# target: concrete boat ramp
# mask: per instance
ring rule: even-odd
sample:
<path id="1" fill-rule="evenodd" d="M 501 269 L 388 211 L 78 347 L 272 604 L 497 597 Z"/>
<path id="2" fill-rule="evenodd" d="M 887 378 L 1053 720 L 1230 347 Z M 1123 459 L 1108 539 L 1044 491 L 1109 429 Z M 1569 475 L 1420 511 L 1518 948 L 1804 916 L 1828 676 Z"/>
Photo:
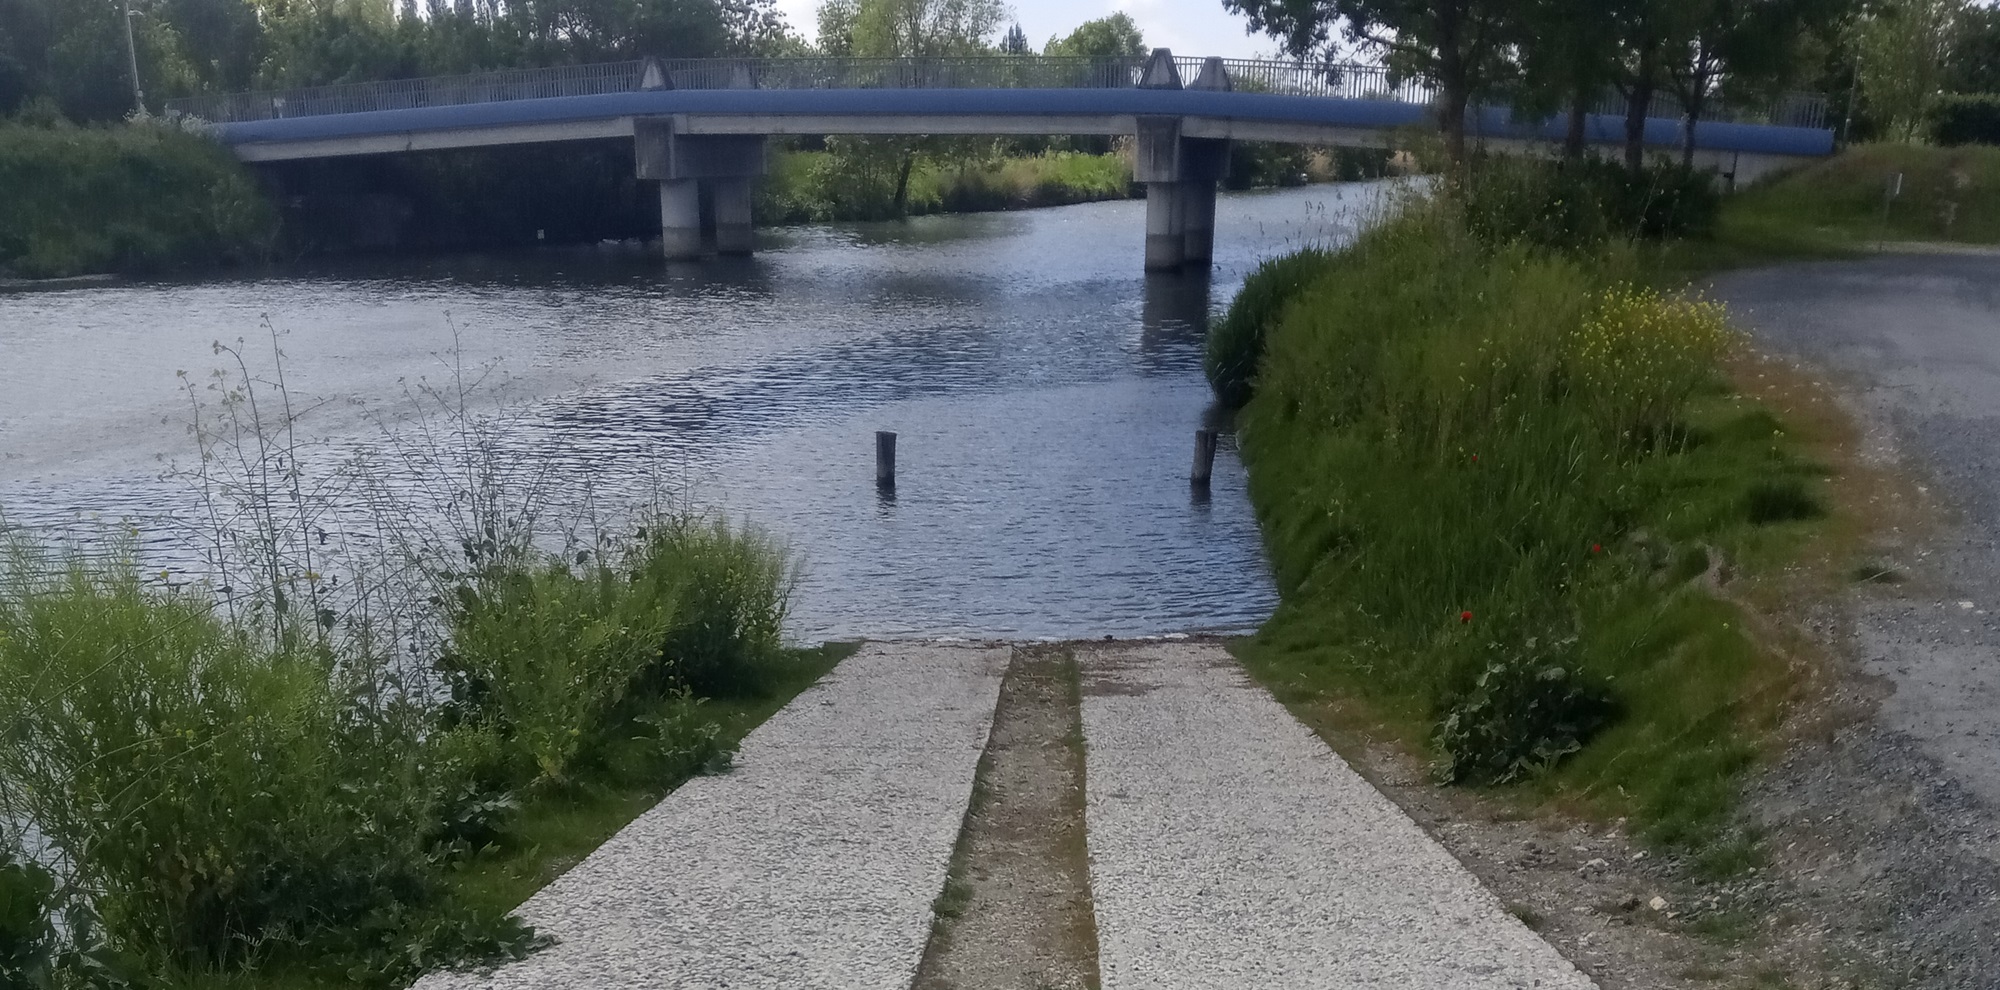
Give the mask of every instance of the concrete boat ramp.
<path id="1" fill-rule="evenodd" d="M 1511 914 L 1463 867 L 1244 674 L 1219 645 L 1155 641 L 1078 648 L 1086 789 L 1084 809 L 1099 972 L 1104 990 L 1188 990 L 1589 988 L 1594 984 Z M 418 988 L 671 988 L 908 990 L 917 979 L 1012 653 L 1011 648 L 909 643 L 868 645 L 747 738 L 730 773 L 691 780 L 522 907 L 520 914 L 557 944 L 497 971 L 432 974 Z"/>

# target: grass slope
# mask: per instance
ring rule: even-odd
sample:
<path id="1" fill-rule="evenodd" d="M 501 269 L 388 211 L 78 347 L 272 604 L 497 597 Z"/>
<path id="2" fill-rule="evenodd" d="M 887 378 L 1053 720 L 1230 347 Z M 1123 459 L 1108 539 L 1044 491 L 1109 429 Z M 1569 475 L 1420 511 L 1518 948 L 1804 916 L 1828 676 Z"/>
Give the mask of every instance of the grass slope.
<path id="1" fill-rule="evenodd" d="M 1742 850 L 1724 838 L 1740 775 L 1799 687 L 1797 674 L 1780 653 L 1765 646 L 1737 603 L 1717 590 L 1720 574 L 1788 562 L 1819 529 L 1821 475 L 1775 417 L 1731 388 L 1720 367 L 1731 343 L 1715 308 L 1633 287 L 1639 258 L 1620 254 L 1583 261 L 1519 248 L 1484 248 L 1443 211 L 1419 208 L 1333 256 L 1272 328 L 1257 390 L 1241 421 L 1244 456 L 1283 602 L 1271 622 L 1238 649 L 1252 671 L 1310 720 L 1366 723 L 1435 757 L 1442 775 L 1465 783 L 1509 783 L 1610 816 L 1629 815 L 1653 839 L 1702 847 L 1719 869 L 1732 866 Z"/>
<path id="2" fill-rule="evenodd" d="M 1779 255 L 1839 253 L 1861 249 L 1883 241 L 1952 242 L 1970 244 L 2000 244 L 2000 148 L 1977 146 L 1942 148 L 1895 144 L 1855 146 L 1833 157 L 1758 184 L 1727 201 L 1718 233 L 1724 245 Z M 1898 174 L 1902 176 L 1902 193 L 1892 199 L 1888 194 Z"/>

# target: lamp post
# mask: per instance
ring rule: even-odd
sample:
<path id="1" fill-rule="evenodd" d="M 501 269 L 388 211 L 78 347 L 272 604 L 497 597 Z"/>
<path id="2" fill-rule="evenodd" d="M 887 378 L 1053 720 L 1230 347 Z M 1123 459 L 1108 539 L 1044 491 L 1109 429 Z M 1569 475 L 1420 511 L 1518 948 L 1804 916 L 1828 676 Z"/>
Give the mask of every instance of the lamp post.
<path id="1" fill-rule="evenodd" d="M 136 47 L 132 25 L 132 19 L 135 15 L 130 6 L 130 0 L 122 0 L 123 17 L 129 69 L 133 92 L 134 110 L 137 115 L 143 116 L 146 112 L 144 97 L 136 54 Z"/>

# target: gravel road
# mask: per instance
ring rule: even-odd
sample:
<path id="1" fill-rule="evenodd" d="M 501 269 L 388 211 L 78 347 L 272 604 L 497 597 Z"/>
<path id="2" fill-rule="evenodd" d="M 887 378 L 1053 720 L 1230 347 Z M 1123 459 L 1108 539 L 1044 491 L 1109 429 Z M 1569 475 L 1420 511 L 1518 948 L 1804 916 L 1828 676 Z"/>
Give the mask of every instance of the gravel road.
<path id="1" fill-rule="evenodd" d="M 1760 348 L 1827 372 L 1862 422 L 1868 455 L 1918 478 L 1951 515 L 1936 532 L 1882 539 L 1885 561 L 1910 579 L 1904 586 L 1856 590 L 1844 616 L 1825 625 L 1834 649 L 1852 657 L 1856 669 L 1834 688 L 1833 706 L 1854 713 L 1825 739 L 1794 749 L 1752 784 L 1747 808 L 1765 829 L 1772 862 L 1750 894 L 1773 898 L 1770 917 L 1796 917 L 1869 985 L 1976 990 L 2000 988 L 2000 792 L 2000 493 L 2000 254 L 1933 254 L 1794 264 L 1720 276 L 1710 294 L 1729 305 Z"/>
<path id="2" fill-rule="evenodd" d="M 417 983 L 420 990 L 713 988 L 791 990 L 909 987 L 916 972 L 953 846 L 961 827 L 1010 650 L 901 644 L 867 646 L 745 739 L 731 773 L 689 781 L 525 905 L 521 915 L 558 941 L 554 947 L 492 973 L 436 974 Z"/>
<path id="3" fill-rule="evenodd" d="M 2000 256 L 1909 255 L 1850 262 L 1802 264 L 1730 274 L 1717 280 L 1713 291 L 1768 348 L 1803 358 L 1844 378 L 1863 415 L 1922 476 L 1930 477 L 1961 515 L 1920 561 L 1906 563 L 1930 594 L 1866 602 L 1857 630 L 1863 668 L 1895 685 L 1880 709 L 1884 724 L 1915 739 L 1973 793 L 2000 808 L 2000 315 Z"/>
<path id="4" fill-rule="evenodd" d="M 1100 968 L 1104 990 L 1343 990 L 1360 987 L 1581 990 L 1595 985 L 1502 906 L 1469 872 L 1244 673 L 1221 646 L 1205 643 L 1139 643 L 1081 650 L 1090 869 L 1100 943 Z"/>

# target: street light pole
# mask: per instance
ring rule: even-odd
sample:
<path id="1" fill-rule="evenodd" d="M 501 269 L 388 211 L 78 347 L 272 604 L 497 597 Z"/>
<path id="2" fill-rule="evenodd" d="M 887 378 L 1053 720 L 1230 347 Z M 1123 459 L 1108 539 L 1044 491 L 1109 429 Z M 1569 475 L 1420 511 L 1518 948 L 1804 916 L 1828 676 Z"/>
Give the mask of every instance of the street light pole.
<path id="1" fill-rule="evenodd" d="M 146 113 L 145 103 L 136 55 L 136 48 L 132 25 L 133 12 L 130 5 L 130 0 L 122 0 L 122 7 L 129 69 L 133 92 L 135 114 L 142 116 Z"/>

